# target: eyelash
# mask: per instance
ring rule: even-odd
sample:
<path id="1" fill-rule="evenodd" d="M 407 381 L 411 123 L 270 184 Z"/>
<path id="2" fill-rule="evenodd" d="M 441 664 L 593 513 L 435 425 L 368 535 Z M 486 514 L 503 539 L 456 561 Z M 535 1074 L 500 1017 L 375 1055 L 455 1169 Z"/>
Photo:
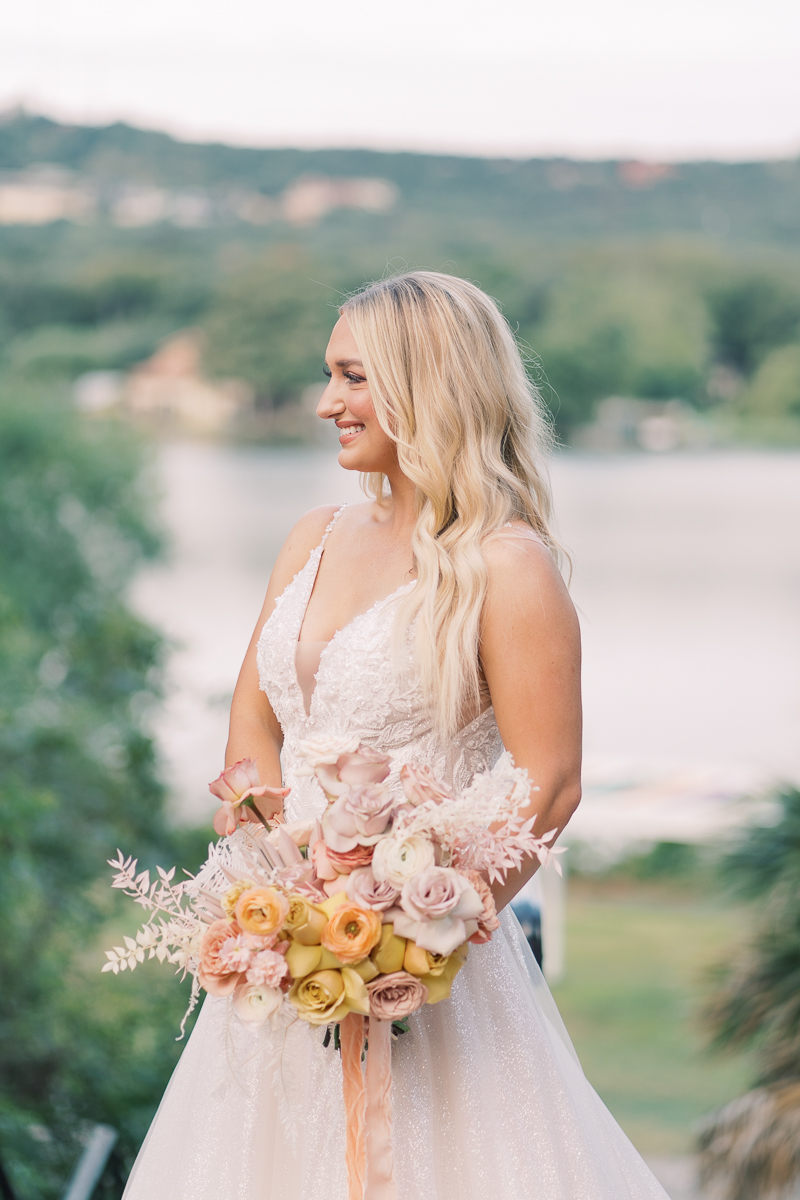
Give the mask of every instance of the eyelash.
<path id="1" fill-rule="evenodd" d="M 365 377 L 358 376 L 351 373 L 345 372 L 344 375 L 345 379 L 349 382 L 356 385 L 365 383 L 366 381 Z M 322 369 L 323 371 L 323 375 L 328 378 L 332 378 L 332 373 L 328 367 L 325 364 Z"/>

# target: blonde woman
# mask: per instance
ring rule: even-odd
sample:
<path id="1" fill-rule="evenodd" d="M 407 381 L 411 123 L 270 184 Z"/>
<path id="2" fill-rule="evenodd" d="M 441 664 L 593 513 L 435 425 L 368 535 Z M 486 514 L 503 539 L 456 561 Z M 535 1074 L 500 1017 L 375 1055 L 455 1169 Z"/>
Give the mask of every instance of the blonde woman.
<path id="1" fill-rule="evenodd" d="M 343 304 L 325 355 L 328 381 L 317 415 L 339 427 L 340 466 L 365 476 L 373 498 L 364 504 L 311 510 L 292 530 L 279 556 L 234 695 L 227 760 L 253 757 L 273 791 L 262 803 L 265 817 L 284 808 L 287 819 L 313 818 L 326 804 L 315 778 L 297 773 L 297 741 L 352 733 L 393 758 L 392 786 L 403 762 L 425 763 L 458 788 L 507 750 L 539 785 L 529 804 L 539 832 L 566 825 L 580 798 L 581 730 L 578 623 L 557 565 L 545 461 L 550 435 L 539 397 L 529 381 L 511 331 L 492 300 L 472 284 L 445 274 L 416 271 L 370 285 Z M 545 984 L 507 903 L 537 866 L 530 862 L 494 890 L 502 926 L 487 945 L 474 946 L 448 1001 L 419 1010 L 393 1048 L 394 1153 L 398 1200 L 663 1200 L 665 1195 L 583 1076 Z M 347 1193 L 340 1061 L 315 1028 L 299 1021 L 279 1033 L 244 1029 L 222 999 L 208 998 L 125 1191 L 130 1200 L 320 1200 L 345 1200 Z"/>

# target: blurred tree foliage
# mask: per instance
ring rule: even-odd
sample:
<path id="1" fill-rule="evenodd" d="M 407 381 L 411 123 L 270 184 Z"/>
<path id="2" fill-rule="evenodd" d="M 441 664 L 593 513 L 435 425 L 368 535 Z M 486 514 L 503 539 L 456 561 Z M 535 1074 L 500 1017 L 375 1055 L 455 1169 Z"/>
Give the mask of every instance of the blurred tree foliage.
<path id="1" fill-rule="evenodd" d="M 140 479 L 141 462 L 127 431 L 81 422 L 62 398 L 0 383 L 0 861 L 0 975 L 0 1144 L 3 1161 L 24 1200 L 58 1196 L 77 1155 L 83 1122 L 107 1121 L 121 1130 L 123 1154 L 129 1159 L 142 1137 L 176 1055 L 174 1036 L 184 996 L 169 974 L 148 972 L 123 982 L 99 973 L 103 958 L 97 943 L 99 927 L 118 920 L 106 860 L 118 845 L 152 859 L 190 851 L 166 826 L 162 793 L 144 720 L 159 691 L 160 639 L 127 609 L 121 596 L 135 566 L 158 549 Z"/>
<path id="2" fill-rule="evenodd" d="M 737 893 L 758 903 L 755 930 L 723 973 L 707 1015 L 717 1048 L 754 1048 L 758 1070 L 753 1089 L 709 1117 L 700 1135 L 704 1179 L 714 1181 L 728 1200 L 753 1200 L 787 1194 L 800 1177 L 800 790 L 789 786 L 777 793 L 777 821 L 750 829 L 724 861 L 724 874 Z"/>

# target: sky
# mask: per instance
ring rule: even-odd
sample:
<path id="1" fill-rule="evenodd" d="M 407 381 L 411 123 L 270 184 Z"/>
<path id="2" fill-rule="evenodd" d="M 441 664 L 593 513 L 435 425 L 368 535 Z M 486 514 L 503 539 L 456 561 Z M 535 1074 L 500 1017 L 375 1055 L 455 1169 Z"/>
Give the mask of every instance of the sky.
<path id="1" fill-rule="evenodd" d="M 280 4 L 261 0 L 0 0 L 0 110 L 20 105 L 64 119 L 98 123 L 118 118 L 197 140 L 215 139 L 254 145 L 349 146 L 487 154 L 646 158 L 651 160 L 769 158 L 800 154 L 800 4 L 795 0 L 483 0 L 306 0 Z"/>

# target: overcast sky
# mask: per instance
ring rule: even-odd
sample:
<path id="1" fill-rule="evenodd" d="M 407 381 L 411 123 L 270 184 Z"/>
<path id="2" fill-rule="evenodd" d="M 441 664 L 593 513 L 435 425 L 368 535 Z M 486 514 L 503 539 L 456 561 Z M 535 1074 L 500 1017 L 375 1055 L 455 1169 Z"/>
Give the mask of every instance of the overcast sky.
<path id="1" fill-rule="evenodd" d="M 800 3 L 796 0 L 406 0 L 293 0 L 279 5 L 267 0 L 0 0 L 0 108 L 19 104 L 65 118 L 97 122 L 117 118 L 187 136 L 265 145 L 343 145 L 487 153 L 646 157 L 651 159 L 772 157 L 800 153 Z"/>

